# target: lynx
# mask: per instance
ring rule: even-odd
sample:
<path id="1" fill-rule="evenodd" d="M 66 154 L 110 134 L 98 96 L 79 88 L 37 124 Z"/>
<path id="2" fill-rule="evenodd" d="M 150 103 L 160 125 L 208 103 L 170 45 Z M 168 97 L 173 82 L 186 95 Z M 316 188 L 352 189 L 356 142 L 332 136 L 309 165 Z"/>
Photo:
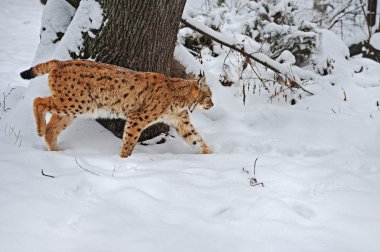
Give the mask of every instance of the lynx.
<path id="1" fill-rule="evenodd" d="M 72 60 L 64 61 L 52 60 L 33 67 L 21 73 L 21 77 L 25 79 L 31 79 L 37 76 L 49 73 L 48 83 L 51 93 L 51 97 L 36 97 L 33 104 L 38 136 L 44 136 L 49 150 L 54 151 L 58 150 L 57 139 L 60 133 L 76 118 L 84 117 L 99 118 L 123 118 L 127 120 L 123 135 L 123 141 L 120 156 L 125 157 L 130 156 L 137 142 L 142 131 L 147 127 L 157 122 L 162 121 L 174 127 L 182 138 L 190 144 L 199 146 L 202 153 L 207 154 L 212 152 L 190 122 L 189 112 L 197 108 L 210 109 L 213 105 L 211 92 L 204 78 L 189 80 L 168 77 L 158 73 L 135 71 L 112 65 L 99 63 L 87 60 Z M 46 126 L 45 116 L 48 111 L 53 115 Z"/>

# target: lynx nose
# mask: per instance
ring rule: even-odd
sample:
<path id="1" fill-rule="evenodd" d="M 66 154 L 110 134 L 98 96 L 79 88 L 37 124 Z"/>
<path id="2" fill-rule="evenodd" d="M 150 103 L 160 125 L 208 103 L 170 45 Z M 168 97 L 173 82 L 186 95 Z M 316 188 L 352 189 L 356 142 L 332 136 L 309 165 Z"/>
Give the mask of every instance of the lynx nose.
<path id="1" fill-rule="evenodd" d="M 205 107 L 206 111 L 207 110 L 213 107 L 214 105 L 212 101 L 211 101 L 207 103 Z"/>

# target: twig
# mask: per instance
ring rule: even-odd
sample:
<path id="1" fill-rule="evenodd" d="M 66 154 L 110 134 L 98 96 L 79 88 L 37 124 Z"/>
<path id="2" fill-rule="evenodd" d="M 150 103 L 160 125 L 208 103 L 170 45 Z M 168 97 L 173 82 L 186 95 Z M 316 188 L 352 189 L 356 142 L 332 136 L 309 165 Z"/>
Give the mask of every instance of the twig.
<path id="1" fill-rule="evenodd" d="M 3 98 L 0 104 L 0 108 L 4 111 L 2 112 L 8 112 L 6 111 L 10 110 L 12 109 L 6 106 L 6 101 L 9 95 L 11 95 L 11 94 L 15 89 L 16 88 L 12 88 L 7 92 L 9 93 L 5 93 L 5 90 L 3 93 Z M 7 88 L 8 91 L 9 87 L 10 83 Z"/>
<path id="2" fill-rule="evenodd" d="M 246 99 L 246 95 L 245 86 L 247 86 L 243 83 L 242 93 L 243 95 L 243 103 L 245 106 Z"/>
<path id="3" fill-rule="evenodd" d="M 100 175 L 96 173 L 85 168 L 79 164 L 75 156 L 75 161 L 78 166 L 78 167 L 87 172 L 97 176 L 101 176 Z"/>
<path id="4" fill-rule="evenodd" d="M 41 169 L 41 174 L 44 176 L 52 178 L 55 178 L 55 176 L 49 175 L 44 173 L 43 169 Z"/>
<path id="5" fill-rule="evenodd" d="M 232 50 L 231 47 L 227 54 L 225 58 L 224 57 L 223 65 L 223 69 L 226 65 L 227 67 L 226 63 L 225 63 L 228 57 Z"/>
<path id="6" fill-rule="evenodd" d="M 254 173 L 252 178 L 250 178 L 250 186 L 253 186 L 262 185 L 260 186 L 264 187 L 264 183 L 262 182 L 258 183 L 257 178 L 256 180 L 255 168 L 256 170 L 256 165 L 258 158 L 256 158 L 254 162 Z"/>
<path id="7" fill-rule="evenodd" d="M 350 3 L 346 4 L 348 5 L 346 6 L 339 11 L 331 18 L 330 19 L 329 23 L 331 23 L 328 28 L 329 30 L 332 29 L 335 24 L 342 21 L 342 18 L 351 14 L 356 14 L 358 9 L 362 8 L 363 10 L 363 5 L 359 6 L 354 9 L 347 11 L 347 9 L 350 5 L 352 2 L 351 0 Z M 340 15 L 342 16 L 339 16 Z"/>
<path id="8" fill-rule="evenodd" d="M 347 101 L 347 96 L 345 91 L 342 87 L 343 95 L 344 93 L 344 97 L 343 101 Z"/>
<path id="9" fill-rule="evenodd" d="M 256 158 L 254 162 L 254 175 L 257 175 L 255 173 L 256 165 L 258 158 Z"/>
<path id="10" fill-rule="evenodd" d="M 22 137 L 20 129 L 17 134 L 16 132 L 15 129 L 15 126 L 11 127 L 10 125 L 8 129 L 8 124 L 6 124 L 5 127 L 5 135 L 9 136 L 13 135 L 15 137 L 15 141 L 14 144 L 19 144 L 16 146 L 21 147 L 22 141 Z"/>
<path id="11" fill-rule="evenodd" d="M 365 3 L 364 5 L 363 0 L 360 0 L 361 7 L 363 14 L 365 17 L 366 22 L 368 31 L 368 40 L 370 40 L 372 35 L 371 28 L 370 24 L 366 16 L 367 14 L 364 7 L 365 7 Z"/>
<path id="12" fill-rule="evenodd" d="M 243 167 L 242 170 L 242 172 L 249 174 L 249 171 L 244 168 L 246 167 Z"/>
<path id="13" fill-rule="evenodd" d="M 116 169 L 116 165 L 114 165 L 113 174 L 112 172 L 112 177 L 114 177 L 115 171 Z"/>
<path id="14" fill-rule="evenodd" d="M 259 80 L 260 80 L 264 87 L 264 89 L 268 90 L 270 89 L 266 86 L 265 79 L 264 79 L 258 74 L 254 68 L 253 69 L 252 63 L 253 62 L 249 61 L 249 64 L 252 70 Z M 274 80 L 269 80 L 268 78 L 268 81 L 272 81 Z"/>

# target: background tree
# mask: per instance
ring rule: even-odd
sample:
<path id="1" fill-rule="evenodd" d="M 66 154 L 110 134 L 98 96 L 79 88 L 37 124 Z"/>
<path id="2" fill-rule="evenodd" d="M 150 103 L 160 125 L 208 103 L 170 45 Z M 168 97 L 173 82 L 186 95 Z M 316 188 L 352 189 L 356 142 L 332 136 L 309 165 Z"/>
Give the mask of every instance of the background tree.
<path id="1" fill-rule="evenodd" d="M 314 5 L 313 6 L 316 13 L 315 17 L 313 21 L 323 27 L 340 33 L 342 39 L 345 40 L 346 36 L 353 38 L 352 34 L 362 33 L 367 35 L 361 41 L 353 43 L 349 45 L 350 55 L 353 56 L 361 54 L 364 57 L 370 58 L 380 63 L 380 51 L 375 48 L 370 42 L 372 35 L 380 31 L 380 18 L 378 17 L 377 10 L 378 0 L 313 0 Z"/>
<path id="2" fill-rule="evenodd" d="M 376 25 L 377 7 L 377 0 L 368 0 L 367 7 L 367 11 L 366 19 L 368 26 L 372 27 Z"/>

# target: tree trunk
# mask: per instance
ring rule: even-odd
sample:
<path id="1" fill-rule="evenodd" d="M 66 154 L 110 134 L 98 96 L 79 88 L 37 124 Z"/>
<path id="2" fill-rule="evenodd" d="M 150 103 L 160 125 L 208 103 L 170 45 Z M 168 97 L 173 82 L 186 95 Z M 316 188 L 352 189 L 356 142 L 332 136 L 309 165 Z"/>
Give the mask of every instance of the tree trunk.
<path id="1" fill-rule="evenodd" d="M 172 63 L 174 50 L 181 17 L 186 0 L 143 0 L 97 0 L 101 5 L 104 12 L 104 20 L 107 20 L 106 24 L 97 32 L 97 36 L 93 40 L 86 35 L 84 58 L 92 57 L 99 62 L 112 64 L 140 71 L 158 72 L 168 75 L 170 74 L 170 67 Z M 120 119 L 115 120 L 105 119 L 100 119 L 97 121 L 118 137 L 122 137 L 125 121 Z M 140 142 L 170 130 L 168 126 L 161 123 L 152 126 L 146 129 L 140 137 Z"/>
<path id="2" fill-rule="evenodd" d="M 368 12 L 366 16 L 367 22 L 367 24 L 371 27 L 373 27 L 376 23 L 376 18 L 377 12 L 376 14 L 377 6 L 377 0 L 368 0 L 368 4 L 367 8 Z"/>

